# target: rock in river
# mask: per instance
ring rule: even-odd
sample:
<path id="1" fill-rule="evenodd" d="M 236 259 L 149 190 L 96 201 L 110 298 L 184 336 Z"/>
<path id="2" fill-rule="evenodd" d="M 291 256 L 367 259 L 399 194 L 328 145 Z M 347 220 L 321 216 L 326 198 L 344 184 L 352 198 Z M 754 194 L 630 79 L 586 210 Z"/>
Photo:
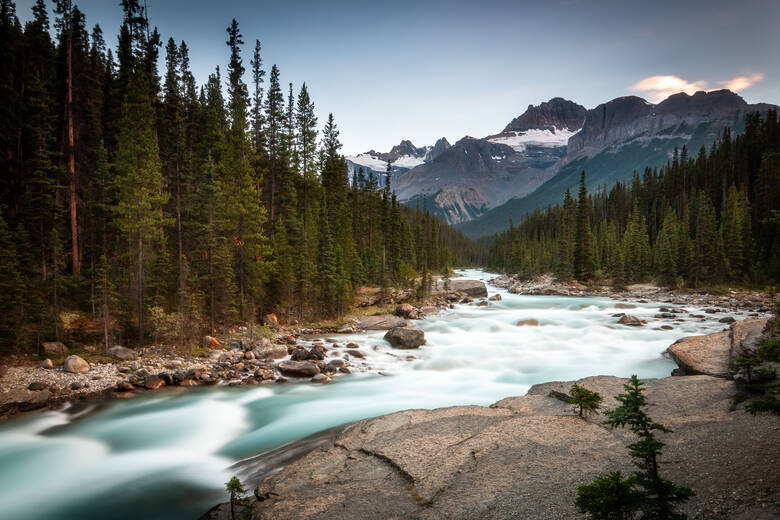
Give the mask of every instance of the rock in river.
<path id="1" fill-rule="evenodd" d="M 78 373 L 83 374 L 89 372 L 90 368 L 89 364 L 82 358 L 76 355 L 71 355 L 66 358 L 63 365 L 64 372 Z"/>
<path id="2" fill-rule="evenodd" d="M 701 336 L 694 336 L 682 338 L 668 348 L 667 352 L 678 365 L 683 373 L 687 375 L 700 374 L 721 377 L 727 377 L 729 369 L 729 355 L 731 347 L 730 331 L 724 331 L 718 333 Z"/>
<path id="3" fill-rule="evenodd" d="M 396 348 L 406 349 L 417 348 L 426 342 L 423 331 L 422 330 L 405 327 L 394 327 L 385 334 L 384 338 Z"/>
<path id="4" fill-rule="evenodd" d="M 387 314 L 382 315 L 368 316 L 359 316 L 355 318 L 354 323 L 359 329 L 372 330 L 386 330 L 395 327 L 401 327 L 406 325 L 406 321 L 400 317 Z"/>
<path id="5" fill-rule="evenodd" d="M 526 319 L 518 321 L 516 325 L 519 326 L 539 326 L 539 322 L 538 320 L 533 318 L 528 318 L 530 319 Z"/>
<path id="6" fill-rule="evenodd" d="M 646 322 L 634 316 L 630 315 L 624 315 L 619 319 L 618 324 L 630 326 L 641 326 L 646 324 Z"/>
<path id="7" fill-rule="evenodd" d="M 449 281 L 449 288 L 450 290 L 464 293 L 472 297 L 479 298 L 488 296 L 487 289 L 485 283 L 477 280 L 460 280 L 456 279 Z"/>
<path id="8" fill-rule="evenodd" d="M 310 361 L 296 361 L 286 360 L 278 363 L 277 368 L 284 376 L 299 377 L 312 377 L 320 373 L 320 370 L 316 364 Z"/>

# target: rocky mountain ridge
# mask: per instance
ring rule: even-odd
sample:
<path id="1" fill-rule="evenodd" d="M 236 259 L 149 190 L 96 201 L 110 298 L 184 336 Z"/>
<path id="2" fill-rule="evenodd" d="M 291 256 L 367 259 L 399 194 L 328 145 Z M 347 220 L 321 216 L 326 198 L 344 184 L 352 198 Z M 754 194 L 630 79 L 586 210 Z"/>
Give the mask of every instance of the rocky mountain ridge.
<path id="1" fill-rule="evenodd" d="M 530 194 L 514 197 L 492 208 L 472 221 L 459 224 L 459 229 L 466 234 L 475 237 L 491 234 L 506 228 L 510 220 L 519 221 L 526 213 L 562 202 L 566 189 L 576 188 L 582 170 L 586 170 L 589 190 L 593 190 L 598 186 L 612 186 L 616 182 L 629 179 L 635 171 L 643 171 L 645 167 L 657 167 L 666 163 L 671 157 L 675 148 L 687 147 L 690 154 L 696 153 L 702 146 L 709 147 L 729 127 L 733 133 L 741 133 L 744 129 L 746 116 L 751 113 L 763 113 L 776 106 L 764 103 L 749 104 L 737 94 L 727 90 L 676 94 L 657 104 L 652 104 L 640 97 L 630 96 L 617 98 L 587 111 L 582 129 L 570 136 L 565 156 L 551 168 L 552 173 L 547 180 Z"/>

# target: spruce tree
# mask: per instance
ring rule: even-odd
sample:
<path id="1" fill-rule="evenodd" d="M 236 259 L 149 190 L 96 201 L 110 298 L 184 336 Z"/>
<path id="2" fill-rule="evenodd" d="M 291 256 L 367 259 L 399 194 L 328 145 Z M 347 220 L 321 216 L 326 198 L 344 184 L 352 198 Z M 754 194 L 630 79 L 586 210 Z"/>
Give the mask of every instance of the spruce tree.
<path id="1" fill-rule="evenodd" d="M 594 273 L 593 244 L 592 234 L 590 224 L 590 203 L 585 182 L 585 172 L 583 171 L 581 175 L 577 206 L 577 213 L 574 258 L 575 256 L 574 271 L 575 277 L 580 280 L 588 280 L 592 278 Z"/>

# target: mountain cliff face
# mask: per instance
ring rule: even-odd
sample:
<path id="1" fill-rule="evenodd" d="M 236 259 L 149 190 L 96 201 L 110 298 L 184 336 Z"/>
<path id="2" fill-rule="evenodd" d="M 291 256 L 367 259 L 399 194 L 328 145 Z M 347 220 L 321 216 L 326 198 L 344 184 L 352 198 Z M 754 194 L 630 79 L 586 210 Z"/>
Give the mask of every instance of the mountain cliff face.
<path id="1" fill-rule="evenodd" d="M 703 146 L 709 147 L 727 126 L 737 134 L 744 129 L 745 116 L 756 111 L 763 112 L 774 105 L 762 104 L 748 104 L 739 96 L 727 90 L 709 92 L 698 92 L 693 95 L 682 93 L 671 96 L 659 104 L 652 104 L 636 96 L 621 97 L 600 105 L 586 112 L 582 129 L 570 136 L 565 156 L 551 168 L 553 172 L 549 179 L 528 195 L 510 199 L 501 205 L 495 206 L 473 221 L 460 223 L 459 229 L 470 236 L 483 236 L 506 228 L 510 219 L 518 221 L 527 213 L 562 201 L 566 189 L 576 188 L 581 170 L 586 170 L 588 187 L 593 190 L 600 185 L 612 186 L 617 181 L 629 179 L 634 171 L 642 171 L 646 166 L 653 167 L 660 166 L 670 159 L 674 149 L 686 146 L 693 155 Z"/>
<path id="2" fill-rule="evenodd" d="M 514 119 L 505 127 L 504 132 L 521 132 L 533 129 L 548 130 L 563 129 L 571 131 L 576 131 L 581 128 L 587 111 L 583 106 L 577 104 L 559 97 L 556 97 L 537 106 L 529 105 L 526 112 Z"/>
<path id="3" fill-rule="evenodd" d="M 417 166 L 433 160 L 450 147 L 450 143 L 443 137 L 438 140 L 434 146 L 415 147 L 410 140 L 403 140 L 392 148 L 390 152 L 384 153 L 373 150 L 354 156 L 346 156 L 350 176 L 361 167 L 367 176 L 369 171 L 373 171 L 374 175 L 379 179 L 380 184 L 384 183 L 388 160 L 391 165 L 391 181 Z"/>
<path id="4" fill-rule="evenodd" d="M 425 205 L 431 212 L 450 223 L 464 222 L 478 217 L 490 209 L 507 201 L 513 197 L 520 197 L 530 193 L 554 174 L 553 166 L 565 157 L 568 139 L 582 126 L 586 109 L 570 101 L 555 98 L 538 106 L 530 106 L 525 113 L 511 122 L 501 133 L 481 139 L 466 137 L 437 154 L 431 154 L 430 160 L 393 179 L 395 189 L 400 201 L 408 205 Z"/>

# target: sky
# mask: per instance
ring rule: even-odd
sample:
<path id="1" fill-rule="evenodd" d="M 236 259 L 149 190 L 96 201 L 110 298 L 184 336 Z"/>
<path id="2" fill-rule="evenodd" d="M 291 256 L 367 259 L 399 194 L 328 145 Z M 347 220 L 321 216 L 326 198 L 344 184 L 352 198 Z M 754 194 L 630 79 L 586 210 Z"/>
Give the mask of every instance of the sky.
<path id="1" fill-rule="evenodd" d="M 675 92 L 733 88 L 749 102 L 780 103 L 780 29 L 780 1 L 776 0 L 641 0 L 447 0 L 385 1 L 363 0 L 312 0 L 256 1 L 147 0 L 152 25 L 157 26 L 165 42 L 170 37 L 188 42 L 195 79 L 202 84 L 218 64 L 224 71 L 228 58 L 225 29 L 236 17 L 245 41 L 244 63 L 247 69 L 256 38 L 262 42 L 265 69 L 277 63 L 284 87 L 291 81 L 296 94 L 305 80 L 322 124 L 331 111 L 340 130 L 345 155 L 371 150 L 386 151 L 405 138 L 418 146 L 431 145 L 442 136 L 453 142 L 466 135 L 481 137 L 499 132 L 530 105 L 561 96 L 591 108 L 616 97 L 635 94 L 655 102 Z M 74 0 L 86 15 L 88 28 L 99 22 L 110 45 L 114 48 L 122 14 L 119 0 Z M 22 21 L 29 19 L 33 0 L 17 0 L 17 13 Z"/>

